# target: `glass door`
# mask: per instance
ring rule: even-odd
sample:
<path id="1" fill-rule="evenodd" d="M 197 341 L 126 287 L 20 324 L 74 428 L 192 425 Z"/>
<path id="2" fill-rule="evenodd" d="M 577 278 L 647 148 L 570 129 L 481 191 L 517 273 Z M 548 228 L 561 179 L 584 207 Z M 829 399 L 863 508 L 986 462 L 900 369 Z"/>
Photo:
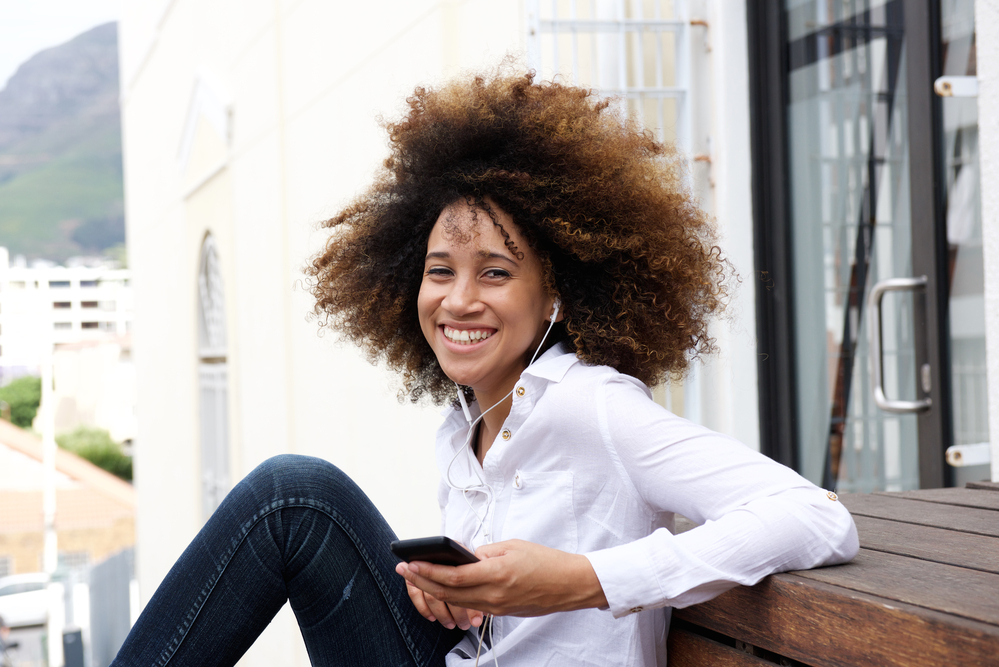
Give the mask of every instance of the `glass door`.
<path id="1" fill-rule="evenodd" d="M 878 406 L 870 375 L 877 363 L 885 397 L 895 401 L 918 401 L 915 309 L 925 297 L 925 289 L 891 290 L 880 301 L 880 337 L 871 327 L 871 310 L 866 306 L 872 287 L 886 280 L 913 277 L 910 155 L 906 50 L 908 46 L 902 0 L 816 2 L 812 0 L 786 0 L 788 47 L 788 90 L 787 121 L 795 355 L 798 419 L 799 468 L 807 477 L 843 491 L 901 490 L 919 487 L 917 411 L 889 411 Z"/>
<path id="2" fill-rule="evenodd" d="M 936 487 L 962 480 L 944 461 L 944 452 L 954 442 L 972 447 L 987 440 L 984 370 L 984 320 L 975 99 L 937 98 L 933 84 L 940 75 L 973 77 L 975 68 L 973 0 L 764 0 L 748 4 L 757 268 L 763 289 L 757 289 L 763 451 L 828 488 L 861 492 Z M 971 90 L 974 79 L 961 79 L 953 90 Z"/>

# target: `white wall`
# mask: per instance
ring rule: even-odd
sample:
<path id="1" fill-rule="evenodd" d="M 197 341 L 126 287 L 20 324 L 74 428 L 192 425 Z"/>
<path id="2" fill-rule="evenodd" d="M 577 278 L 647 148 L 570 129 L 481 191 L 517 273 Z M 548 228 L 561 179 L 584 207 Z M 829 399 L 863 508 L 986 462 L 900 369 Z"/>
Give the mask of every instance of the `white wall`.
<path id="1" fill-rule="evenodd" d="M 990 440 L 991 444 L 991 480 L 999 483 L 999 113 L 992 112 L 999 109 L 999 10 L 994 3 L 986 0 L 976 0 L 975 9 L 978 83 L 980 172 L 982 201 L 982 224 L 984 265 L 987 384 Z"/>
<path id="2" fill-rule="evenodd" d="M 701 374 L 701 422 L 713 429 L 733 436 L 756 450 L 760 450 L 755 317 L 755 287 L 758 280 L 754 272 L 747 31 L 744 3 L 727 0 L 706 0 L 699 9 L 702 15 L 691 14 L 692 18 L 705 18 L 709 24 L 706 28 L 692 27 L 694 49 L 703 44 L 706 74 L 710 76 L 708 113 L 710 142 L 701 143 L 701 150 L 710 156 L 710 211 L 716 219 L 721 237 L 720 247 L 740 278 L 731 283 L 731 298 L 724 318 L 715 323 L 712 330 L 720 352 L 706 363 Z"/>

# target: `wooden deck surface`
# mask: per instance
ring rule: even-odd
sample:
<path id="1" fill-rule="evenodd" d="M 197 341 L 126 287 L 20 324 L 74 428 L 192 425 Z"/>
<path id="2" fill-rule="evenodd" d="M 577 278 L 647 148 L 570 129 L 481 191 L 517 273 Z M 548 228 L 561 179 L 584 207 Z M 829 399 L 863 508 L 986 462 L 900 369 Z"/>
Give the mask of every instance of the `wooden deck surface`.
<path id="1" fill-rule="evenodd" d="M 936 666 L 940 665 L 999 666 L 999 484 L 979 483 L 971 487 L 839 496 L 854 517 L 862 546 L 858 558 L 846 565 L 773 575 L 754 587 L 734 589 L 705 604 L 674 611 L 669 643 L 669 666 L 809 665 L 814 667 L 860 665 Z"/>

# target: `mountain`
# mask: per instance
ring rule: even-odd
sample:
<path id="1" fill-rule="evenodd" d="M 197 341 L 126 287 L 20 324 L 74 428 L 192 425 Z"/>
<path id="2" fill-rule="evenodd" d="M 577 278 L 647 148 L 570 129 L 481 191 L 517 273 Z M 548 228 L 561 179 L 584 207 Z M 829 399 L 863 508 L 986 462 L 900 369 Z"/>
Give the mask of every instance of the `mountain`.
<path id="1" fill-rule="evenodd" d="M 117 43 L 117 23 L 109 23 L 92 29 L 61 45 L 40 52 L 21 65 L 0 94 L 0 243 L 14 253 L 60 261 L 74 255 L 95 254 L 124 241 L 123 198 Z"/>

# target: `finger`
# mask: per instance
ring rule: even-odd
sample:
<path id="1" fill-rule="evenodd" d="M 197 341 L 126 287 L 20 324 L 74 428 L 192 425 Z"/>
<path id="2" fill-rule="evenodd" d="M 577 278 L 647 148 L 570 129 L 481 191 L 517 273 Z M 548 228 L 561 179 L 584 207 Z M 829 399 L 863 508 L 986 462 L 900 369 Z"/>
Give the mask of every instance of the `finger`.
<path id="1" fill-rule="evenodd" d="M 431 610 L 439 622 L 447 628 L 452 629 L 457 626 L 457 622 L 453 616 L 451 608 L 445 603 L 437 599 L 430 595 L 424 595 Z"/>
<path id="2" fill-rule="evenodd" d="M 418 577 L 449 588 L 459 588 L 479 585 L 482 581 L 483 569 L 483 563 L 475 563 L 459 566 L 453 566 L 434 564 L 425 562 L 415 561 L 408 564 L 409 571 Z M 418 586 L 426 590 L 424 586 Z"/>
<path id="3" fill-rule="evenodd" d="M 432 622 L 437 621 L 436 617 L 428 605 L 424 592 L 406 581 L 407 588 L 407 592 L 414 606 L 423 617 Z"/>
<path id="4" fill-rule="evenodd" d="M 429 600 L 432 598 L 438 601 L 447 603 L 452 607 L 459 606 L 476 609 L 475 615 L 469 617 L 470 622 L 474 621 L 475 628 L 482 624 L 482 613 L 490 610 L 479 606 L 483 589 L 489 587 L 481 585 L 477 581 L 463 587 L 454 588 L 443 585 L 421 575 L 435 566 L 421 562 L 407 564 L 400 564 L 396 571 L 404 576 L 407 582 L 423 591 Z M 485 567 L 482 573 L 487 575 L 493 567 Z M 431 602 L 431 610 L 438 614 L 438 608 Z M 457 569 L 452 567 L 441 566 L 445 569 Z"/>
<path id="5" fill-rule="evenodd" d="M 504 542 L 485 544 L 476 549 L 474 553 L 480 560 L 484 560 L 495 557 L 505 555 L 510 549 L 510 541 L 504 541 Z"/>
<path id="6" fill-rule="evenodd" d="M 463 607 L 456 605 L 448 605 L 450 612 L 458 627 L 464 630 L 468 630 L 472 625 L 469 610 Z"/>

